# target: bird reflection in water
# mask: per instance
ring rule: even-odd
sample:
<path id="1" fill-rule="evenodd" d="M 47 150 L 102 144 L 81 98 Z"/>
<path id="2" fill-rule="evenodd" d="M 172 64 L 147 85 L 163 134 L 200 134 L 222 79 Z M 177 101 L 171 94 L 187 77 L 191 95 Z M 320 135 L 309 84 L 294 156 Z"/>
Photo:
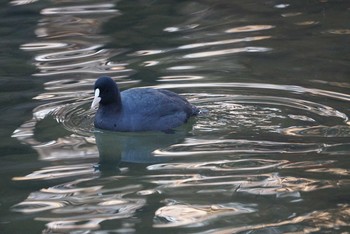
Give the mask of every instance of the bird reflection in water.
<path id="1" fill-rule="evenodd" d="M 96 139 L 96 143 L 99 153 L 99 162 L 98 167 L 101 171 L 105 170 L 118 168 L 120 163 L 126 163 L 130 165 L 130 163 L 137 163 L 148 164 L 164 162 L 171 160 L 171 157 L 155 155 L 155 150 L 163 149 L 177 143 L 181 142 L 186 136 L 188 131 L 183 127 L 170 134 L 161 132 L 115 132 L 96 129 L 94 133 Z"/>

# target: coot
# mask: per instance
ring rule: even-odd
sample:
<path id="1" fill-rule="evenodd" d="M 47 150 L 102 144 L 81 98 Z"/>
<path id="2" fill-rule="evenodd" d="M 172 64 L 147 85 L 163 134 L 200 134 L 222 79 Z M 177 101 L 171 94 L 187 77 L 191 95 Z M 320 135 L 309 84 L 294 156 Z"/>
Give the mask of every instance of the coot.
<path id="1" fill-rule="evenodd" d="M 91 106 L 94 109 L 99 106 L 95 116 L 94 124 L 96 128 L 114 131 L 132 132 L 141 131 L 158 131 L 171 132 L 175 128 L 185 123 L 190 117 L 195 115 L 199 112 L 198 108 L 191 104 L 183 97 L 171 91 L 162 89 L 144 88 L 133 88 L 120 92 L 116 83 L 109 77 L 101 77 L 96 80 L 94 87 L 95 96 Z"/>

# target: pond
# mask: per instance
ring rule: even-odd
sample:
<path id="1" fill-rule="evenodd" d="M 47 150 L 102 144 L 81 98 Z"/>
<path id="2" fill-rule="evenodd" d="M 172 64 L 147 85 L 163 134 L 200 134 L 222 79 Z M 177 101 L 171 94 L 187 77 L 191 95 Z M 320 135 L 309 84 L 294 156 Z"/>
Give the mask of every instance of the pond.
<path id="1" fill-rule="evenodd" d="M 350 5 L 348 0 L 223 1 L 157 1 L 151 0 L 128 1 L 104 0 L 59 1 L 14 0 L 0 2 L 0 42 L 2 46 L 0 63 L 1 153 L 0 171 L 1 175 L 0 227 L 1 233 L 305 233 L 347 233 L 350 225 L 350 70 L 349 65 Z M 201 113 L 173 132 L 111 132 L 94 129 L 93 123 L 95 111 L 90 109 L 93 96 L 93 84 L 99 76 L 111 76 L 122 90 L 135 87 L 148 87 L 168 89 L 181 95 L 200 108 Z"/>

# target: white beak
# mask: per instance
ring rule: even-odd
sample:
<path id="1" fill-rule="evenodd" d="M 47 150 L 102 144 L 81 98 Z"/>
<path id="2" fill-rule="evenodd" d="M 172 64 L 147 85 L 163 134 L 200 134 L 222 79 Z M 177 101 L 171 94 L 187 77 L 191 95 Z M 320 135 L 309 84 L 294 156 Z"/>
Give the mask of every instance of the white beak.
<path id="1" fill-rule="evenodd" d="M 91 109 L 96 109 L 98 106 L 101 99 L 99 96 L 100 92 L 101 91 L 97 88 L 98 89 L 95 89 L 94 97 L 93 101 L 91 105 Z"/>

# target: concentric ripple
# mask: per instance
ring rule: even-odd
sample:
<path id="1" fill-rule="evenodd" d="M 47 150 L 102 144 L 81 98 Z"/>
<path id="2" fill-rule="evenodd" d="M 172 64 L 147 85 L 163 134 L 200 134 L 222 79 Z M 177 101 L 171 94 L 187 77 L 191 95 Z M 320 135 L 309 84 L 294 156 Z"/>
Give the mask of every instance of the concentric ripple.
<path id="1" fill-rule="evenodd" d="M 99 178 L 91 165 L 47 167 L 26 176 L 13 178 L 15 182 L 71 180 L 71 182 L 47 188 L 33 193 L 24 201 L 12 207 L 15 212 L 30 213 L 52 212 L 49 217 L 39 215 L 36 219 L 46 222 L 47 230 L 89 230 L 101 228 L 101 223 L 110 220 L 124 220 L 135 216 L 138 211 L 147 207 L 147 197 L 159 196 L 168 197 L 153 213 L 153 228 L 198 228 L 225 220 L 238 225 L 231 228 L 227 226 L 217 230 L 225 233 L 250 230 L 265 230 L 268 226 L 255 224 L 245 228 L 234 217 L 253 217 L 260 212 L 258 197 L 266 200 L 273 198 L 277 209 L 284 210 L 284 203 L 301 204 L 308 199 L 308 194 L 318 193 L 348 185 L 348 171 L 337 164 L 337 160 L 324 159 L 321 154 L 349 154 L 350 145 L 347 140 L 349 136 L 348 116 L 345 110 L 336 109 L 329 105 L 312 101 L 315 94 L 343 101 L 349 98 L 347 94 L 308 89 L 302 87 L 267 84 L 265 89 L 259 84 L 230 83 L 221 85 L 217 84 L 211 94 L 206 93 L 207 85 L 200 84 L 192 85 L 191 92 L 183 93 L 191 102 L 200 107 L 201 113 L 191 124 L 190 135 L 184 135 L 169 144 L 156 144 L 154 148 L 144 148 L 143 144 L 150 147 L 152 140 L 159 143 L 164 136 L 148 135 L 143 136 L 122 134 L 114 137 L 118 146 L 129 148 L 132 155 L 151 149 L 156 157 L 173 157 L 176 161 L 160 162 L 153 161 L 146 167 L 149 174 L 130 179 L 123 175 L 128 170 L 121 168 L 121 175 L 98 179 L 99 182 L 88 182 Z M 46 98 L 57 101 L 35 108 L 33 119 L 24 124 L 15 132 L 14 136 L 38 150 L 42 160 L 50 160 L 75 159 L 89 155 L 95 159 L 98 154 L 94 144 L 102 144 L 92 139 L 92 124 L 94 112 L 89 109 L 90 98 L 84 95 L 77 97 L 61 93 Z M 46 118 L 51 118 L 68 131 L 68 136 L 48 142 L 41 142 L 36 139 L 36 129 Z M 288 231 L 288 225 L 295 224 L 302 230 L 303 223 L 312 221 L 310 217 L 322 216 L 323 210 L 310 214 L 301 214 L 295 217 L 286 217 L 280 214 L 281 222 L 271 222 L 266 225 Z M 129 181 L 141 181 L 149 186 L 134 185 L 123 185 Z M 271 96 L 264 93 L 270 89 L 274 89 L 276 96 Z M 334 181 L 324 178 L 325 174 L 337 177 Z M 187 90 L 187 86 L 173 85 L 175 89 L 180 88 Z M 344 207 L 337 209 L 346 214 L 348 208 Z M 266 209 L 269 216 L 274 214 L 273 209 Z M 345 139 L 334 143 L 331 138 Z M 308 154 L 308 159 L 303 159 L 299 156 Z M 52 82 L 47 87 L 54 87 L 56 83 Z M 157 88 L 170 86 L 160 84 Z M 237 94 L 230 94 L 234 88 Z M 171 140 L 176 135 L 168 135 Z M 45 100 L 45 94 L 40 97 Z M 111 184 L 114 180 L 120 182 Z"/>
<path id="2" fill-rule="evenodd" d="M 155 154 L 161 156 L 184 156 L 210 154 L 214 153 L 219 154 L 246 153 L 284 153 L 329 152 L 347 146 L 348 142 L 336 144 L 329 142 L 330 138 L 346 138 L 350 136 L 350 129 L 348 117 L 342 110 L 337 110 L 330 106 L 307 100 L 310 94 L 315 95 L 316 93 L 337 99 L 346 100 L 349 96 L 339 93 L 333 93 L 323 90 L 314 90 L 301 87 L 266 84 L 263 88 L 261 84 L 230 83 L 232 84 L 206 84 L 190 85 L 201 92 L 184 94 L 202 110 L 202 114 L 196 118 L 192 130 L 195 137 L 187 137 L 181 144 L 175 144 L 154 150 Z M 42 94 L 36 98 L 46 100 L 61 100 L 37 107 L 34 111 L 34 118 L 24 124 L 14 132 L 14 136 L 25 142 L 32 144 L 52 147 L 54 144 L 40 143 L 34 137 L 36 125 L 46 118 L 52 118 L 69 132 L 82 136 L 90 137 L 92 133 L 94 112 L 89 109 L 91 99 L 90 95 L 65 92 L 56 94 L 52 93 Z M 242 88 L 246 95 L 218 94 L 208 94 L 204 92 L 207 86 L 220 88 L 221 90 L 236 88 L 239 93 Z M 290 97 L 270 96 L 264 95 L 265 88 L 275 90 L 276 94 L 288 92 Z M 48 88 L 50 90 L 57 86 L 61 86 L 61 82 L 50 82 Z M 75 83 L 67 83 L 66 89 L 71 85 L 75 88 Z M 167 88 L 171 87 L 166 85 L 160 85 L 156 87 Z M 180 84 L 171 86 L 186 88 Z M 291 142 L 288 137 L 294 137 Z M 313 140 L 315 136 L 320 140 Z M 260 91 L 261 95 L 255 94 Z M 209 138 L 207 132 L 211 133 Z"/>

